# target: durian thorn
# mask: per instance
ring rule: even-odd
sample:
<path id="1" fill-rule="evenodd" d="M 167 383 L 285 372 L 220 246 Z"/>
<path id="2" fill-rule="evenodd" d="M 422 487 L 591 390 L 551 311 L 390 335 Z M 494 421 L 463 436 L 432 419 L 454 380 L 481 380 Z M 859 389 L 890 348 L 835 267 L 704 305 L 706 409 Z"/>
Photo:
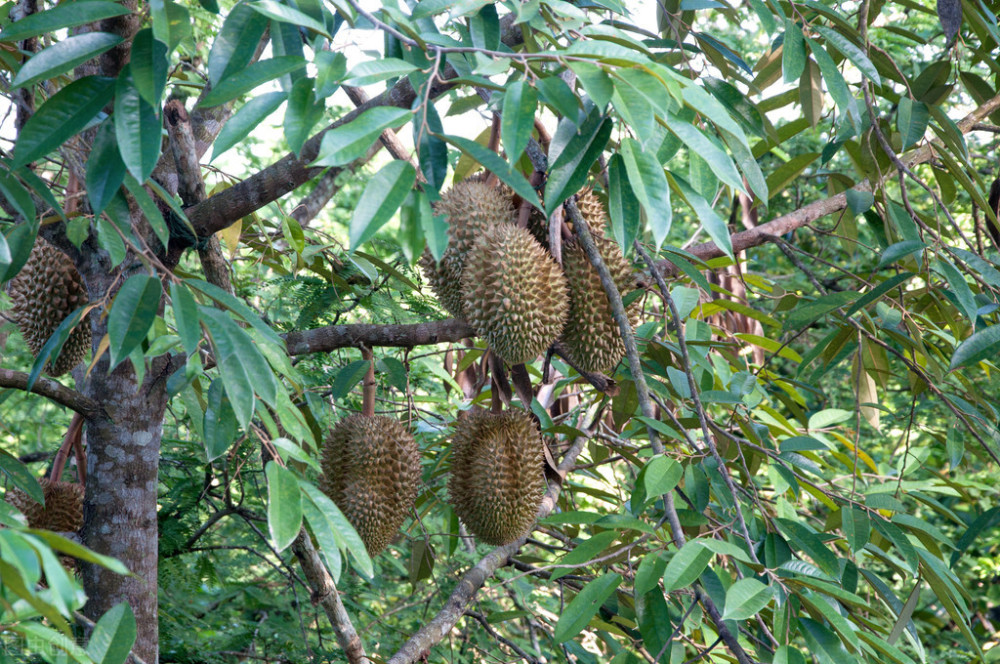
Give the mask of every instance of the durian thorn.
<path id="1" fill-rule="evenodd" d="M 373 354 L 370 348 L 363 346 L 361 348 L 362 358 L 370 363 L 363 381 L 363 391 L 362 414 L 367 417 L 373 417 L 375 414 L 376 390 L 375 371 L 375 366 Z"/>

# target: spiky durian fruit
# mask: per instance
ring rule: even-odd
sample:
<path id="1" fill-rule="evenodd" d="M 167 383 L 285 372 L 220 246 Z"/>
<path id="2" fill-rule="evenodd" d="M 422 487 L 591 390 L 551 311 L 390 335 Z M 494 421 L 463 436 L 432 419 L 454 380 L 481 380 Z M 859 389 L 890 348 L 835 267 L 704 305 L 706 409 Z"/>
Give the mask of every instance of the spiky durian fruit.
<path id="1" fill-rule="evenodd" d="M 425 251 L 420 261 L 430 285 L 445 309 L 458 318 L 465 318 L 462 299 L 461 282 L 466 256 L 477 240 L 487 229 L 497 225 L 516 221 L 516 214 L 510 197 L 502 188 L 489 185 L 480 178 L 469 178 L 458 183 L 445 192 L 435 206 L 435 212 L 448 217 L 449 231 L 449 242 L 440 262 L 436 263 L 429 250 Z"/>
<path id="2" fill-rule="evenodd" d="M 37 356 L 48 339 L 65 318 L 88 300 L 81 276 L 67 256 L 39 237 L 25 265 L 9 284 L 9 293 L 12 303 L 10 317 L 16 323 L 33 355 Z M 55 363 L 47 362 L 45 371 L 53 376 L 59 376 L 70 370 L 84 359 L 91 347 L 91 330 L 87 316 L 73 330 L 63 346 Z"/>
<path id="3" fill-rule="evenodd" d="M 336 503 L 360 535 L 369 554 L 374 556 L 386 548 L 398 531 L 415 502 L 421 474 L 419 449 L 412 435 L 399 421 L 383 416 L 352 415 L 340 421 L 327 437 L 322 452 L 323 477 L 320 483 L 321 490 Z"/>
<path id="4" fill-rule="evenodd" d="M 573 241 L 563 246 L 563 268 L 570 290 L 570 307 L 568 319 L 561 339 L 571 361 L 582 370 L 593 372 L 606 372 L 612 370 L 625 354 L 625 348 L 598 273 L 577 241 Z M 633 286 L 632 268 L 616 242 L 594 232 L 593 239 L 619 290 L 624 296 Z M 635 312 L 634 306 L 629 312 L 631 319 Z"/>
<path id="5" fill-rule="evenodd" d="M 579 193 L 576 200 L 579 212 L 593 234 L 604 236 L 609 226 L 609 217 L 605 208 L 601 201 L 591 188 L 589 188 Z"/>
<path id="6" fill-rule="evenodd" d="M 485 543 L 497 546 L 512 542 L 526 533 L 534 523 L 546 488 L 543 465 L 543 443 L 532 419 L 524 410 L 511 410 L 499 414 L 480 412 L 459 420 L 452 440 L 451 469 L 449 484 L 450 501 L 457 515 L 469 530 Z"/>
<path id="7" fill-rule="evenodd" d="M 45 506 L 36 502 L 20 489 L 11 489 L 6 496 L 6 501 L 26 515 L 28 527 L 61 532 L 76 532 L 83 526 L 83 508 L 84 488 L 81 484 L 49 480 L 44 478 L 38 481 L 44 493 Z"/>
<path id="8" fill-rule="evenodd" d="M 502 224 L 487 230 L 466 257 L 462 283 L 466 320 L 500 357 L 510 364 L 530 362 L 546 349 L 560 336 L 569 308 L 566 280 L 559 266 L 531 234 L 528 230 L 511 224 Z"/>

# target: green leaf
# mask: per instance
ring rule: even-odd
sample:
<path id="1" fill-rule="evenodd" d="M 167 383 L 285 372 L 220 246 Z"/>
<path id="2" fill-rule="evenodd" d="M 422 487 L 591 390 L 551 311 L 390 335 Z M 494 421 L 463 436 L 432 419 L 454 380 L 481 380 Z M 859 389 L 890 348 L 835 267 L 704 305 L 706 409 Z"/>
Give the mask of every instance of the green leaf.
<path id="1" fill-rule="evenodd" d="M 62 29 L 95 22 L 132 13 L 129 9 L 115 2 L 92 0 L 78 0 L 74 2 L 60 4 L 50 9 L 26 16 L 4 28 L 0 35 L 0 42 L 16 42 Z"/>
<path id="2" fill-rule="evenodd" d="M 75 81 L 60 90 L 43 104 L 29 119 L 20 133 L 15 148 L 13 164 L 15 168 L 32 162 L 50 153 L 71 137 L 85 128 L 96 114 L 111 100 L 116 79 L 88 76 Z"/>
<path id="3" fill-rule="evenodd" d="M 740 176 L 731 158 L 720 148 L 693 125 L 672 114 L 668 114 L 664 119 L 667 126 L 688 148 L 703 159 L 718 178 L 736 190 L 747 193 Z"/>
<path id="4" fill-rule="evenodd" d="M 276 388 L 274 376 L 269 364 L 256 346 L 253 339 L 225 313 L 213 307 L 200 307 L 201 317 L 210 335 L 220 371 L 238 421 L 243 428 L 247 427 L 254 410 L 254 392 L 270 405 L 274 406 L 276 398 Z"/>
<path id="5" fill-rule="evenodd" d="M 90 304 L 81 306 L 64 319 L 45 343 L 35 359 L 30 372 L 26 389 L 30 392 L 43 368 L 50 359 L 55 362 L 62 348 L 73 329 L 81 320 L 86 312 L 91 308 Z"/>
<path id="6" fill-rule="evenodd" d="M 315 93 L 317 98 L 325 98 L 335 93 L 339 87 L 340 83 L 346 72 L 347 59 L 343 53 L 335 53 L 328 51 L 320 51 L 315 54 L 315 63 L 317 70 Z"/>
<path id="7" fill-rule="evenodd" d="M 322 23 L 301 11 L 272 0 L 259 0 L 247 4 L 250 8 L 271 19 L 276 21 L 306 28 L 330 39 L 333 39 Z"/>
<path id="8" fill-rule="evenodd" d="M 964 366 L 968 366 L 985 359 L 996 360 L 996 349 L 1000 342 L 1000 325 L 992 325 L 973 334 L 966 339 L 956 348 L 950 363 L 949 370 L 954 370 Z"/>
<path id="9" fill-rule="evenodd" d="M 536 86 L 542 100 L 552 106 L 556 113 L 574 124 L 578 122 L 579 108 L 579 100 L 563 79 L 558 76 L 550 76 L 537 80 Z"/>
<path id="10" fill-rule="evenodd" d="M 189 355 L 195 352 L 201 339 L 201 329 L 197 303 L 189 289 L 182 283 L 170 283 L 170 294 L 177 332 L 181 339 L 184 350 Z"/>
<path id="11" fill-rule="evenodd" d="M 515 169 L 505 160 L 494 152 L 472 140 L 457 136 L 443 135 L 443 139 L 454 145 L 484 166 L 488 170 L 494 173 L 505 183 L 530 204 L 541 210 L 542 206 L 534 189 L 521 173 Z"/>
<path id="12" fill-rule="evenodd" d="M 743 578 L 735 583 L 727 590 L 723 618 L 727 620 L 745 620 L 751 618 L 761 611 L 771 600 L 773 596 L 773 589 L 754 578 Z"/>
<path id="13" fill-rule="evenodd" d="M 210 384 L 207 396 L 202 428 L 206 454 L 206 460 L 210 463 L 227 452 L 234 441 L 238 432 L 238 425 L 231 401 L 226 391 L 224 379 L 218 377 Z"/>
<path id="14" fill-rule="evenodd" d="M 446 179 L 448 170 L 448 150 L 447 145 L 440 137 L 443 132 L 443 126 L 435 105 L 430 103 L 420 105 L 417 109 L 413 124 L 414 142 L 417 148 L 420 169 L 427 183 L 427 191 L 436 193 L 440 191 Z"/>
<path id="15" fill-rule="evenodd" d="M 44 494 L 37 480 L 23 463 L 16 457 L 0 448 L 0 469 L 11 481 L 14 486 L 25 493 L 36 502 L 44 505 Z"/>
<path id="16" fill-rule="evenodd" d="M 102 32 L 91 32 L 78 35 L 70 36 L 44 49 L 33 56 L 21 67 L 11 84 L 11 90 L 30 85 L 38 81 L 48 79 L 67 71 L 107 51 L 123 41 L 120 36 Z"/>
<path id="17" fill-rule="evenodd" d="M 317 122 L 323 118 L 325 111 L 325 104 L 321 101 L 317 103 L 313 90 L 313 80 L 303 77 L 295 82 L 289 95 L 284 120 L 284 134 L 291 150 L 296 154 L 300 153 L 303 145 L 310 135 Z"/>
<path id="18" fill-rule="evenodd" d="M 705 569 L 713 556 L 713 552 L 700 544 L 699 540 L 690 540 L 669 560 L 664 575 L 664 588 L 668 592 L 688 587 L 695 582 Z"/>
<path id="19" fill-rule="evenodd" d="M 0 170 L 0 193 L 9 203 L 23 218 L 25 222 L 33 224 L 35 222 L 36 208 L 31 196 L 27 189 L 23 186 L 19 180 L 11 174 L 4 171 Z"/>
<path id="20" fill-rule="evenodd" d="M 350 250 L 353 251 L 373 237 L 377 232 L 395 213 L 413 188 L 416 180 L 416 171 L 408 161 L 394 160 L 389 163 L 370 179 L 355 208 L 350 224 Z"/>
<path id="21" fill-rule="evenodd" d="M 853 64 L 876 86 L 881 87 L 881 81 L 877 69 L 862 49 L 834 29 L 818 25 L 811 25 L 814 30 L 825 38 L 828 44 L 832 45 Z"/>
<path id="22" fill-rule="evenodd" d="M 237 74 L 250 64 L 255 54 L 258 44 L 270 25 L 270 21 L 262 14 L 250 8 L 249 3 L 243 2 L 236 5 L 225 19 L 221 30 L 212 45 L 208 60 L 209 83 L 213 86 Z"/>
<path id="23" fill-rule="evenodd" d="M 168 74 L 168 48 L 166 44 L 154 38 L 151 29 L 147 28 L 138 32 L 133 40 L 129 64 L 132 74 L 133 83 L 144 101 L 155 109 L 159 109 Z"/>
<path id="24" fill-rule="evenodd" d="M 628 137 L 622 140 L 620 152 L 628 175 L 629 183 L 637 198 L 645 211 L 657 249 L 663 244 L 672 222 L 672 211 L 668 183 L 663 169 L 653 154 L 644 151 L 638 140 Z"/>
<path id="25" fill-rule="evenodd" d="M 639 234 L 641 223 L 640 204 L 628 180 L 627 170 L 620 154 L 614 154 L 609 161 L 608 166 L 609 191 L 608 196 L 608 207 L 613 237 L 618 244 L 626 250 L 632 247 L 633 242 Z"/>
<path id="26" fill-rule="evenodd" d="M 134 84 L 129 64 L 120 72 L 115 89 L 114 116 L 115 136 L 117 140 L 120 154 L 127 169 L 138 182 L 145 182 L 151 175 L 159 157 L 162 139 L 161 124 L 152 106 L 141 98 Z"/>
<path id="27" fill-rule="evenodd" d="M 198 279 L 185 279 L 185 283 L 208 296 L 229 310 L 233 312 L 243 320 L 248 323 L 256 330 L 270 343 L 283 350 L 285 349 L 285 342 L 274 330 L 265 323 L 261 319 L 254 311 L 241 300 L 217 286 Z"/>
<path id="28" fill-rule="evenodd" d="M 862 549 L 868 543 L 870 535 L 871 527 L 870 519 L 867 512 L 854 507 L 845 507 L 841 509 L 842 529 L 848 544 L 852 552 L 856 553 Z"/>
<path id="29" fill-rule="evenodd" d="M 98 129 L 87 161 L 86 180 L 86 189 L 93 213 L 96 217 L 106 208 L 111 199 L 119 189 L 124 180 L 126 168 L 121 158 L 115 134 L 114 124 L 110 121 L 105 121 Z"/>
<path id="30" fill-rule="evenodd" d="M 99 565 L 119 575 L 127 575 L 131 574 L 127 566 L 115 558 L 99 554 L 57 533 L 46 530 L 32 529 L 27 532 L 47 543 L 53 549 L 84 561 Z"/>
<path id="31" fill-rule="evenodd" d="M 703 227 L 716 245 L 729 257 L 733 257 L 732 243 L 727 222 L 715 210 L 707 200 L 695 191 L 682 179 L 671 173 L 673 180 L 680 190 L 682 195 L 695 212 Z"/>
<path id="32" fill-rule="evenodd" d="M 137 274 L 127 279 L 112 302 L 107 323 L 111 366 L 109 370 L 114 368 L 136 348 L 140 345 L 145 338 L 156 317 L 162 293 L 162 288 L 159 279 L 145 274 Z"/>
<path id="33" fill-rule="evenodd" d="M 286 92 L 276 91 L 253 97 L 234 114 L 219 133 L 214 143 L 211 161 L 232 147 L 245 139 L 261 122 L 275 111 L 287 97 Z"/>
<path id="34" fill-rule="evenodd" d="M 785 28 L 782 49 L 782 63 L 783 79 L 785 83 L 797 82 L 803 74 L 806 62 L 805 46 L 802 31 L 798 24 L 789 18 L 785 18 Z"/>
<path id="35" fill-rule="evenodd" d="M 355 568 L 363 577 L 370 579 L 374 577 L 374 567 L 364 544 L 354 528 L 333 501 L 310 483 L 302 482 L 300 485 L 307 498 L 314 504 L 329 523 L 334 533 L 338 535 L 341 543 L 340 548 L 346 553 L 350 553 L 355 563 Z"/>
<path id="36" fill-rule="evenodd" d="M 609 548 L 619 537 L 620 533 L 615 530 L 607 530 L 596 534 L 578 544 L 573 550 L 558 560 L 558 564 L 565 565 L 579 566 L 606 553 Z M 577 567 L 559 567 L 552 570 L 550 580 L 554 580 L 576 571 Z"/>
<path id="37" fill-rule="evenodd" d="M 897 120 L 898 129 L 901 135 L 902 149 L 904 150 L 914 145 L 922 139 L 926 131 L 929 120 L 929 111 L 927 105 L 922 102 L 913 100 L 908 96 L 902 96 L 899 102 Z"/>
<path id="38" fill-rule="evenodd" d="M 290 546 L 298 535 L 302 524 L 302 513 L 301 494 L 296 476 L 291 471 L 272 460 L 264 467 L 268 485 L 268 502 L 267 511 L 269 532 L 275 549 L 279 552 Z"/>
<path id="39" fill-rule="evenodd" d="M 638 475 L 636 482 L 644 488 L 647 498 L 657 497 L 672 491 L 677 485 L 683 474 L 683 469 L 681 465 L 671 458 L 658 454 L 648 461 Z"/>
<path id="40" fill-rule="evenodd" d="M 611 99 L 614 92 L 614 84 L 608 74 L 599 66 L 586 62 L 572 62 L 568 65 L 577 75 L 578 80 L 592 100 L 599 111 L 603 111 Z"/>
<path id="41" fill-rule="evenodd" d="M 572 639 L 587 625 L 603 603 L 611 596 L 623 579 L 619 574 L 607 573 L 589 582 L 583 588 L 564 609 L 558 620 L 552 639 L 558 644 Z"/>
<path id="42" fill-rule="evenodd" d="M 976 322 L 979 307 L 963 273 L 959 270 L 947 259 L 940 257 L 934 260 L 934 268 L 945 277 L 949 287 L 955 298 L 960 309 L 972 324 Z"/>
<path id="43" fill-rule="evenodd" d="M 341 544 L 341 539 L 331 522 L 309 498 L 301 501 L 303 516 L 316 542 L 317 547 L 324 559 L 329 572 L 334 582 L 339 582 L 342 567 Z"/>
<path id="44" fill-rule="evenodd" d="M 781 530 L 792 543 L 811 558 L 821 569 L 833 578 L 840 578 L 840 568 L 838 558 L 820 539 L 817 535 L 804 525 L 791 519 L 779 518 L 775 520 Z"/>
<path id="45" fill-rule="evenodd" d="M 137 635 L 137 624 L 130 605 L 123 601 L 110 609 L 98 620 L 86 648 L 87 653 L 96 664 L 123 664 L 130 654 Z"/>
<path id="46" fill-rule="evenodd" d="M 368 86 L 392 78 L 404 76 L 419 69 L 414 65 L 401 59 L 389 57 L 363 62 L 353 68 L 346 76 L 343 85 L 356 86 Z"/>
<path id="47" fill-rule="evenodd" d="M 331 395 L 335 401 L 345 398 L 356 385 L 361 381 L 370 365 L 370 361 L 366 360 L 357 360 L 352 362 L 340 370 L 335 379 L 331 388 Z"/>
<path id="48" fill-rule="evenodd" d="M 534 128 L 534 121 L 537 104 L 537 91 L 521 79 L 509 85 L 504 95 L 501 125 L 501 135 L 504 147 L 508 157 L 511 161 L 516 162 L 528 144 Z"/>
<path id="49" fill-rule="evenodd" d="M 919 252 L 928 247 L 926 244 L 918 240 L 908 240 L 906 241 L 898 242 L 886 248 L 879 260 L 878 269 L 891 265 L 897 261 Z"/>
<path id="50" fill-rule="evenodd" d="M 806 36 L 805 40 L 809 46 L 832 98 L 840 111 L 851 120 L 856 134 L 861 132 L 860 120 L 860 115 L 857 104 L 836 64 L 827 52 L 814 41 Z"/>
<path id="51" fill-rule="evenodd" d="M 60 658 L 59 651 L 63 652 L 72 659 L 81 664 L 91 664 L 90 658 L 74 639 L 68 638 L 51 628 L 46 626 L 39 622 L 22 621 L 11 628 L 25 636 L 25 641 L 34 644 L 43 644 L 46 651 L 52 659 Z M 61 574 L 65 577 L 65 571 Z"/>
<path id="52" fill-rule="evenodd" d="M 591 167 L 602 153 L 611 135 L 613 122 L 594 109 L 588 116 L 559 153 L 549 165 L 549 176 L 545 187 L 546 214 L 550 215 L 568 198 L 578 192 L 587 180 Z"/>
<path id="53" fill-rule="evenodd" d="M 163 246 L 167 246 L 169 239 L 169 230 L 156 203 L 145 189 L 130 173 L 126 173 L 124 180 L 125 187 L 133 197 Z M 154 181 L 148 180 L 149 186 L 154 186 Z"/>
<path id="54" fill-rule="evenodd" d="M 237 98 L 251 91 L 257 87 L 300 68 L 305 66 L 304 58 L 296 56 L 278 56 L 273 58 L 259 61 L 250 65 L 227 78 L 222 79 L 206 94 L 199 100 L 198 107 L 205 108 L 216 106 Z"/>
<path id="55" fill-rule="evenodd" d="M 393 107 L 374 107 L 363 112 L 349 122 L 328 131 L 324 134 L 317 157 L 311 166 L 343 166 L 363 156 L 369 148 L 385 129 L 396 128 L 408 121 L 412 114 L 409 110 Z"/>

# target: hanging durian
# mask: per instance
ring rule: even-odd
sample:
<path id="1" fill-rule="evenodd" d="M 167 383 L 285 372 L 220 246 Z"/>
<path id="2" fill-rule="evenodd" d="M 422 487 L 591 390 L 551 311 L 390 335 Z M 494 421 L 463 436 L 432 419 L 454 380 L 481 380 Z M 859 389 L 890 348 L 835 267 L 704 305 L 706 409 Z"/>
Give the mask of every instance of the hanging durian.
<path id="1" fill-rule="evenodd" d="M 584 371 L 595 372 L 607 372 L 613 370 L 625 353 L 619 327 L 613 317 L 608 299 L 598 274 L 583 249 L 576 240 L 563 245 L 563 268 L 570 290 L 570 311 L 561 340 L 571 362 Z M 634 286 L 632 268 L 616 242 L 597 233 L 592 233 L 593 239 L 619 291 L 624 295 Z M 628 312 L 631 319 L 636 310 L 633 306 Z"/>
<path id="2" fill-rule="evenodd" d="M 419 449 L 413 437 L 403 424 L 392 418 L 381 416 L 352 415 L 340 421 L 326 439 L 322 455 L 323 478 L 320 484 L 321 490 L 336 503 L 360 535 L 369 554 L 373 556 L 385 549 L 395 536 L 415 502 L 421 474 Z"/>
<path id="3" fill-rule="evenodd" d="M 450 501 L 456 513 L 468 530 L 485 543 L 498 546 L 512 542 L 527 533 L 535 522 L 546 487 L 543 465 L 543 442 L 531 416 L 523 410 L 510 410 L 502 413 L 478 412 L 459 420 L 452 440 L 451 469 L 449 484 Z"/>
<path id="4" fill-rule="evenodd" d="M 569 308 L 566 280 L 559 266 L 528 230 L 511 224 L 503 224 L 487 229 L 466 258 L 462 280 L 465 318 L 494 351 L 510 365 L 530 362 L 547 349 L 560 336 Z"/>
<path id="5" fill-rule="evenodd" d="M 44 345 L 64 319 L 89 300 L 81 276 L 67 256 L 40 237 L 36 241 L 28 260 L 22 269 L 10 282 L 9 293 L 12 303 L 10 318 L 16 323 L 32 354 L 37 357 Z M 84 360 L 91 346 L 91 333 L 89 317 L 85 317 L 73 330 L 64 344 L 55 363 L 47 362 L 45 372 L 53 376 L 62 375 Z"/>
<path id="6" fill-rule="evenodd" d="M 487 184 L 482 178 L 469 178 L 458 183 L 445 192 L 435 206 L 435 213 L 448 217 L 449 243 L 439 263 L 435 261 L 429 250 L 425 251 L 420 261 L 430 285 L 442 304 L 453 316 L 465 319 L 461 288 L 461 279 L 467 254 L 485 230 L 503 223 L 513 223 L 516 219 L 516 212 L 510 197 L 501 188 Z"/>
<path id="7" fill-rule="evenodd" d="M 29 527 L 60 532 L 76 532 L 83 526 L 83 508 L 84 488 L 82 484 L 58 481 L 42 478 L 39 483 L 43 491 L 45 505 L 38 503 L 21 490 L 16 488 L 7 491 L 5 501 L 15 507 L 25 515 Z"/>

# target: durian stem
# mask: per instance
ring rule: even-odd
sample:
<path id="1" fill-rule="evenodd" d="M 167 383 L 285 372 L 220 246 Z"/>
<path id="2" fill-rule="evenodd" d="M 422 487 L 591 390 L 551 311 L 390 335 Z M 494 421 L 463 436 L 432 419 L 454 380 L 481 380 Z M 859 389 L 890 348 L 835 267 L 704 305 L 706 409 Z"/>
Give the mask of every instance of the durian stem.
<path id="1" fill-rule="evenodd" d="M 50 480 L 54 482 L 60 481 L 71 449 L 75 449 L 75 442 L 79 437 L 82 430 L 83 420 L 83 416 L 78 413 L 76 413 L 70 423 L 62 443 L 55 456 L 50 476 Z"/>
<path id="2" fill-rule="evenodd" d="M 361 351 L 363 359 L 369 362 L 369 366 L 363 381 L 363 391 L 362 414 L 367 417 L 373 417 L 375 413 L 376 394 L 375 365 L 372 350 L 366 347 L 362 347 Z"/>

